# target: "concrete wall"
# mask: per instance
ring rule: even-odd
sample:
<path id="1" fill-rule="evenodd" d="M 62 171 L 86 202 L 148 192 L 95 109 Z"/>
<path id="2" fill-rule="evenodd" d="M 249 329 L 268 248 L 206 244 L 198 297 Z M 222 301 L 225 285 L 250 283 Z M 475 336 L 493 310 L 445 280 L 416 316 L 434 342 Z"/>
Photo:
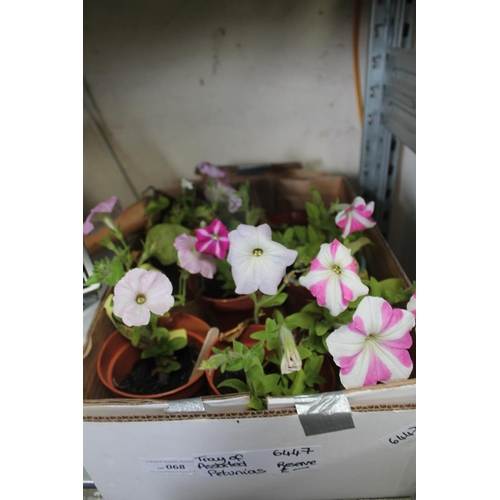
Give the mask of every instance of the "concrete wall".
<path id="1" fill-rule="evenodd" d="M 85 84 L 84 107 L 84 216 L 97 203 L 116 194 L 125 206 L 132 204 L 149 185 L 161 187 L 193 174 L 196 163 L 207 161 L 220 165 L 237 163 L 299 161 L 308 169 L 346 175 L 356 188 L 360 159 L 361 129 L 356 100 L 353 57 L 353 32 L 356 2 L 348 0 L 135 0 L 85 0 L 84 5 L 84 72 Z M 360 4 L 359 65 L 363 92 L 371 2 L 363 0 Z"/>

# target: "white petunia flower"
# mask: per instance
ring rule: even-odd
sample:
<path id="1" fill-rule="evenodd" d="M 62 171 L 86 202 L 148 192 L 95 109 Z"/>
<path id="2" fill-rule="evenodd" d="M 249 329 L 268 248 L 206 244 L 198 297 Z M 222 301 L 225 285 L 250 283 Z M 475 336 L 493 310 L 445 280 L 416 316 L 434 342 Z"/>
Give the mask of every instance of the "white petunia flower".
<path id="1" fill-rule="evenodd" d="M 227 260 L 232 267 L 232 273 L 236 286 L 236 294 L 250 294 L 258 290 L 267 295 L 276 295 L 278 286 L 285 275 L 287 266 L 292 265 L 297 256 L 297 251 L 288 249 L 279 243 L 272 241 L 272 231 L 268 224 L 263 224 L 257 227 L 242 224 L 228 234 L 230 245 Z"/>
<path id="2" fill-rule="evenodd" d="M 150 311 L 158 315 L 162 315 L 170 309 L 174 304 L 174 299 L 172 295 L 173 288 L 171 283 L 167 276 L 158 271 L 150 271 L 139 268 L 134 268 L 126 273 L 124 277 L 115 285 L 114 292 L 114 307 L 113 311 L 116 316 L 120 317 L 127 326 L 140 326 L 147 325 L 150 320 Z"/>
<path id="3" fill-rule="evenodd" d="M 183 178 L 181 181 L 181 187 L 184 189 L 191 190 L 193 189 L 193 185 L 192 182 L 188 181 L 187 179 Z"/>

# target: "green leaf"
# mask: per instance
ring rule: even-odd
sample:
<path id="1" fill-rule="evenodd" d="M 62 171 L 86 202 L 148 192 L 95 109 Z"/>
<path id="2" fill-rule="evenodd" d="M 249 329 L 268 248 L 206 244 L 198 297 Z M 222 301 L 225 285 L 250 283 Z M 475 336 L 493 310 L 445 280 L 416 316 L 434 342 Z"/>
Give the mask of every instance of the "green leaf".
<path id="1" fill-rule="evenodd" d="M 259 303 L 259 306 L 262 307 L 266 308 L 271 307 L 275 307 L 283 304 L 286 300 L 288 296 L 286 293 L 279 293 L 273 296 L 263 295 Z"/>
<path id="2" fill-rule="evenodd" d="M 178 362 L 176 361 L 172 361 L 168 364 L 167 373 L 168 373 L 179 370 L 180 369 L 182 365 Z"/>
<path id="3" fill-rule="evenodd" d="M 150 214 L 154 216 L 169 207 L 171 201 L 167 197 L 162 194 L 160 194 L 157 199 L 153 199 L 149 201 L 146 205 L 145 210 L 145 214 L 149 215 Z"/>
<path id="4" fill-rule="evenodd" d="M 308 349 L 301 345 L 300 344 L 297 348 L 301 360 L 303 360 L 307 358 L 312 354 L 311 350 Z"/>
<path id="5" fill-rule="evenodd" d="M 219 388 L 224 387 L 228 387 L 234 389 L 239 393 L 244 393 L 249 392 L 249 389 L 247 385 L 242 381 L 238 379 L 229 379 L 220 383 L 217 387 Z"/>
<path id="6" fill-rule="evenodd" d="M 303 367 L 304 372 L 308 381 L 311 380 L 316 379 L 318 376 L 324 361 L 324 356 L 318 355 L 314 352 L 307 360 L 304 364 Z M 308 384 L 311 385 L 313 384 Z"/>
<path id="7" fill-rule="evenodd" d="M 119 258 L 115 256 L 109 265 L 109 269 L 110 273 L 105 280 L 107 284 L 111 286 L 115 286 L 121 279 L 125 274 L 124 266 L 123 265 Z"/>
<path id="8" fill-rule="evenodd" d="M 304 328 L 302 329 L 310 330 L 314 326 L 315 322 L 314 315 L 306 312 L 305 313 L 303 308 L 302 311 L 287 316 L 285 323 L 288 329 L 292 330 L 297 327 Z"/>
<path id="9" fill-rule="evenodd" d="M 190 230 L 182 225 L 163 223 L 154 225 L 148 232 L 146 236 L 146 242 L 151 245 L 152 250 L 151 255 L 155 257 L 164 265 L 174 264 L 177 260 L 177 251 L 173 246 L 175 239 L 182 234 L 189 234 Z"/>
<path id="10" fill-rule="evenodd" d="M 369 283 L 370 291 L 371 291 L 370 295 L 381 297 L 388 301 L 391 305 L 406 301 L 410 298 L 412 293 L 411 290 L 405 289 L 405 284 L 402 278 L 390 278 L 379 282 L 372 276 Z"/>
<path id="11" fill-rule="evenodd" d="M 279 366 L 281 363 L 281 361 L 276 354 L 276 353 L 273 352 L 266 356 L 266 360 Z"/>
<path id="12" fill-rule="evenodd" d="M 313 203 L 307 202 L 306 201 L 305 206 L 305 207 L 310 223 L 315 225 L 319 224 L 320 218 L 320 212 L 318 206 L 314 205 Z"/>
<path id="13" fill-rule="evenodd" d="M 308 237 L 310 242 L 313 243 L 323 243 L 323 236 L 314 229 L 314 227 L 310 225 L 308 227 Z"/>
<path id="14" fill-rule="evenodd" d="M 347 248 L 351 249 L 351 255 L 355 255 L 360 249 L 369 244 L 373 244 L 371 240 L 366 237 L 362 237 L 352 242 L 344 242 L 344 244 Z"/>
<path id="15" fill-rule="evenodd" d="M 168 339 L 170 338 L 170 334 L 168 329 L 164 327 L 158 327 L 154 329 L 153 334 L 154 336 L 161 337 Z"/>
<path id="16" fill-rule="evenodd" d="M 316 333 L 318 336 L 322 336 L 326 334 L 327 332 L 332 330 L 332 325 L 328 320 L 324 319 L 322 320 L 316 324 Z"/>
<path id="17" fill-rule="evenodd" d="M 156 346 L 152 346 L 143 350 L 141 354 L 141 358 L 144 359 L 156 357 L 158 357 L 164 354 L 164 350 L 161 348 Z"/>
<path id="18" fill-rule="evenodd" d="M 124 268 L 122 263 L 118 257 L 114 256 L 111 262 L 107 256 L 102 261 L 96 261 L 93 266 L 93 273 L 87 281 L 87 285 L 95 284 L 104 281 L 111 286 L 114 286 L 125 274 Z"/>
<path id="19" fill-rule="evenodd" d="M 278 383 L 280 379 L 280 375 L 276 374 L 267 374 L 261 379 L 263 387 L 264 394 L 270 394 L 274 390 Z"/>
<path id="20" fill-rule="evenodd" d="M 173 351 L 177 351 L 186 347 L 188 343 L 187 339 L 180 337 L 176 337 L 178 338 L 171 339 L 169 342 L 170 346 Z"/>
<path id="21" fill-rule="evenodd" d="M 252 395 L 251 394 L 250 399 L 248 406 L 249 408 L 257 410 L 263 410 L 265 409 L 265 405 L 263 401 L 263 400 L 256 396 Z"/>
<path id="22" fill-rule="evenodd" d="M 265 323 L 265 327 L 266 331 L 271 332 L 273 332 L 277 327 L 277 322 L 273 319 L 271 318 L 267 318 Z"/>
<path id="23" fill-rule="evenodd" d="M 301 370 L 297 372 L 293 372 L 295 373 L 295 378 L 292 385 L 291 390 L 292 394 L 294 395 L 298 395 L 303 394 L 306 385 L 305 380 L 306 378 L 303 370 Z"/>
<path id="24" fill-rule="evenodd" d="M 307 230 L 305 226 L 295 226 L 294 229 L 296 235 L 298 240 L 301 242 L 305 243 L 307 240 Z"/>
<path id="25" fill-rule="evenodd" d="M 251 339 L 259 340 L 263 340 L 266 341 L 271 339 L 275 337 L 275 336 L 274 332 L 271 332 L 267 330 L 262 330 L 252 333 L 250 336 Z"/>
<path id="26" fill-rule="evenodd" d="M 134 327 L 132 333 L 131 339 L 130 340 L 133 346 L 136 347 L 137 347 L 141 338 L 141 329 L 137 327 Z"/>
<path id="27" fill-rule="evenodd" d="M 262 212 L 261 209 L 250 209 L 246 214 L 246 224 L 249 225 L 256 225 L 259 220 Z"/>
<path id="28" fill-rule="evenodd" d="M 212 370 L 218 368 L 222 365 L 228 361 L 228 354 L 222 351 L 218 353 L 211 355 L 209 359 L 201 362 L 200 369 L 203 370 Z"/>

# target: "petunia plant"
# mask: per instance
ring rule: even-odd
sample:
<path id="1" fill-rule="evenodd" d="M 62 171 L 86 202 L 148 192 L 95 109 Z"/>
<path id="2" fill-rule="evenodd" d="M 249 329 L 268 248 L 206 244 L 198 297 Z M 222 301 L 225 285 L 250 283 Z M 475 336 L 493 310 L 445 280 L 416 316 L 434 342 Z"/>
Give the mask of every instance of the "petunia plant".
<path id="1" fill-rule="evenodd" d="M 392 278 L 380 281 L 360 271 L 359 261 L 352 255 L 354 250 L 359 251 L 368 240 L 362 231 L 374 226 L 374 222 L 370 219 L 373 203 L 367 207 L 361 198 L 356 198 L 351 206 L 342 207 L 335 218 L 338 239 L 319 245 L 319 250 L 306 269 L 302 269 L 298 283 L 309 290 L 315 301 L 308 302 L 301 310 L 282 319 L 281 325 L 286 324 L 286 330 L 293 335 L 294 343 L 307 352 L 310 360 L 320 360 L 319 369 L 323 361 L 323 356 L 331 354 L 340 370 L 340 382 L 346 388 L 404 379 L 411 373 L 412 365 L 408 352 L 411 342 L 410 330 L 414 327 L 415 286 L 406 287 L 402 279 Z M 230 244 L 228 259 L 233 266 L 233 275 L 237 284 L 236 291 L 248 293 L 259 288 L 261 281 L 263 290 L 272 293 L 280 292 L 273 285 L 283 277 L 285 268 L 293 265 L 293 258 L 282 267 L 254 259 L 260 255 L 261 244 L 254 230 L 244 227 L 242 231 L 229 234 Z M 245 350 L 238 346 L 237 354 L 229 348 L 217 354 L 206 363 L 205 369 L 216 367 L 230 369 L 240 366 L 241 355 L 245 352 L 245 359 L 253 359 L 251 367 L 257 364 L 258 355 L 252 356 L 252 349 Z M 243 386 L 241 382 L 225 381 L 220 386 L 228 385 L 241 391 L 246 388 L 254 399 L 257 392 L 262 402 L 264 386 L 268 389 L 267 395 L 286 394 L 289 386 L 271 386 L 272 378 L 263 379 L 263 371 L 259 368 L 260 379 L 268 381 L 269 386 L 251 382 L 255 367 L 250 374 L 246 373 L 247 383 Z M 341 354 L 343 342 L 353 332 L 364 332 L 365 340 L 349 358 Z M 298 359 L 304 359 L 303 355 L 288 356 L 281 350 L 281 366 L 298 366 Z M 369 308 L 379 307 L 384 320 L 383 324 L 370 322 L 367 316 Z M 266 322 L 266 332 L 253 334 L 251 338 L 268 340 L 276 350 Z M 392 308 L 394 304 L 407 303 L 407 310 Z M 354 239 L 346 240 L 354 232 Z M 269 237 L 270 229 L 264 232 Z M 236 258 L 230 259 L 233 251 Z M 282 370 L 281 377 L 287 374 Z M 302 380 L 295 375 L 295 380 Z"/>
<path id="2" fill-rule="evenodd" d="M 141 267 L 153 254 L 155 246 L 154 241 L 145 242 L 139 256 L 138 261 L 134 262 L 132 250 L 129 243 L 123 235 L 118 224 L 114 220 L 121 211 L 121 204 L 116 196 L 112 196 L 109 200 L 101 203 L 92 209 L 83 225 L 83 231 L 84 235 L 91 234 L 95 232 L 105 225 L 110 229 L 111 236 L 108 232 L 99 243 L 114 254 L 111 260 L 108 256 L 93 263 L 93 272 L 87 281 L 87 285 L 104 282 L 111 286 L 116 285 L 120 279 L 122 279 L 126 272 L 136 266 Z"/>
<path id="3" fill-rule="evenodd" d="M 293 225 L 277 230 L 274 235 L 275 240 L 285 245 L 297 249 L 298 255 L 293 267 L 298 275 L 307 270 L 318 253 L 322 244 L 336 240 L 352 251 L 353 256 L 363 272 L 364 268 L 363 256 L 361 251 L 364 246 L 371 244 L 370 239 L 365 235 L 365 230 L 375 225 L 375 221 L 371 217 L 374 206 L 372 201 L 367 205 L 361 197 L 356 197 L 352 204 L 340 203 L 338 199 L 327 206 L 318 190 L 313 185 L 310 189 L 311 201 L 305 201 L 305 208 L 308 222 L 304 225 L 300 224 Z"/>
<path id="4" fill-rule="evenodd" d="M 212 225 L 215 220 L 219 220 L 225 227 L 232 229 L 241 223 L 254 224 L 261 215 L 261 210 L 250 205 L 249 182 L 243 182 L 237 189 L 227 183 L 227 172 L 207 162 L 198 164 L 197 169 L 203 180 L 200 185 L 182 178 L 180 185 L 180 196 L 173 198 L 155 189 L 146 204 L 147 226 L 145 243 L 155 246 L 151 256 L 163 266 L 168 266 L 176 263 L 177 257 L 173 244 L 178 235 L 185 234 L 192 234 L 194 230 L 202 230 Z"/>
<path id="5" fill-rule="evenodd" d="M 265 324 L 265 329 L 253 333 L 250 337 L 256 342 L 252 345 L 248 346 L 236 340 L 232 340 L 232 344 L 224 349 L 212 348 L 213 354 L 201 364 L 200 369 L 209 371 L 218 369 L 222 375 L 226 372 L 234 374 L 234 378 L 227 378 L 218 384 L 218 388 L 228 387 L 238 392 L 250 394 L 249 408 L 257 410 L 266 409 L 266 398 L 273 396 L 286 396 L 315 393 L 319 392 L 318 385 L 327 381 L 319 375 L 323 364 L 323 356 L 308 349 L 302 345 L 297 345 L 294 334 L 286 320 L 279 312 L 275 310 L 275 319 L 267 318 Z"/>
<path id="6" fill-rule="evenodd" d="M 173 288 L 169 278 L 159 271 L 135 268 L 128 271 L 116 284 L 113 291 L 107 298 L 105 306 L 108 316 L 119 332 L 129 340 L 133 345 L 141 350 L 141 359 L 154 358 L 155 364 L 152 375 L 157 374 L 160 381 L 165 380 L 169 373 L 179 370 L 181 366 L 176 357 L 176 352 L 188 345 L 187 333 L 185 329 L 168 330 L 159 323 L 159 318 L 170 315 L 168 311 L 174 306 Z"/>

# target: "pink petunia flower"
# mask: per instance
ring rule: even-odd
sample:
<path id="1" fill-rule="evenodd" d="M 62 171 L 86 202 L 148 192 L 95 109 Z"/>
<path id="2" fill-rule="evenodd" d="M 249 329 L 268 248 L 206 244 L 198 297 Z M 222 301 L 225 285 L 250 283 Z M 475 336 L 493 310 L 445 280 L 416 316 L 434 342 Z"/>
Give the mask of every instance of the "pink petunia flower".
<path id="1" fill-rule="evenodd" d="M 150 313 L 162 315 L 170 309 L 174 304 L 174 299 L 172 295 L 173 288 L 171 283 L 167 276 L 158 271 L 150 271 L 139 268 L 134 268 L 126 273 L 124 277 L 115 285 L 114 292 L 114 307 L 113 311 L 116 316 L 120 317 L 127 326 L 140 326 L 147 325 L 150 320 Z"/>
<path id="2" fill-rule="evenodd" d="M 229 211 L 230 213 L 234 213 L 242 206 L 243 202 L 242 198 L 236 194 L 236 191 L 232 192 L 231 191 L 227 193 L 228 212 Z"/>
<path id="3" fill-rule="evenodd" d="M 173 245 L 178 252 L 180 267 L 193 274 L 199 273 L 206 278 L 212 279 L 216 271 L 216 266 L 214 258 L 212 255 L 199 253 L 195 248 L 197 238 L 186 234 L 180 234 L 175 240 Z"/>
<path id="4" fill-rule="evenodd" d="M 112 196 L 110 199 L 100 203 L 91 210 L 83 225 L 83 235 L 89 235 L 92 231 L 97 230 L 102 223 L 105 223 L 109 226 L 112 222 L 123 210 L 120 202 L 116 196 Z"/>
<path id="5" fill-rule="evenodd" d="M 224 224 L 216 218 L 212 223 L 204 228 L 197 229 L 195 230 L 197 239 L 195 246 L 196 251 L 201 253 L 214 255 L 216 258 L 221 259 L 225 258 L 229 246 L 228 231 Z"/>
<path id="6" fill-rule="evenodd" d="M 230 245 L 227 260 L 231 266 L 232 273 L 236 286 L 236 294 L 250 294 L 258 290 L 267 295 L 276 295 L 278 286 L 285 275 L 287 266 L 292 265 L 299 253 L 295 250 L 290 250 L 281 244 L 271 240 L 272 232 L 269 224 L 262 224 L 257 227 L 241 224 L 228 234 Z"/>
<path id="7" fill-rule="evenodd" d="M 197 165 L 197 167 L 198 171 L 203 174 L 207 175 L 208 177 L 215 178 L 223 178 L 227 176 L 227 173 L 224 171 L 215 166 L 210 163 L 206 162 L 203 162 Z"/>
<path id="8" fill-rule="evenodd" d="M 338 226 L 343 229 L 342 236 L 344 239 L 350 234 L 356 231 L 360 231 L 369 228 L 373 227 L 377 224 L 371 217 L 374 210 L 374 203 L 373 201 L 367 204 L 365 203 L 364 199 L 360 197 L 356 197 L 351 205 L 337 214 L 335 218 L 335 221 Z"/>
<path id="9" fill-rule="evenodd" d="M 411 312 L 401 309 L 393 309 L 389 303 L 382 298 L 369 296 L 362 299 L 354 315 L 352 322 L 333 331 L 328 337 L 326 341 L 328 348 L 340 370 L 340 380 L 346 389 L 357 388 L 382 382 L 390 382 L 408 379 L 414 365 L 408 351 L 412 344 L 410 331 L 415 324 L 415 318 Z"/>
<path id="10" fill-rule="evenodd" d="M 319 304 L 326 307 L 332 315 L 336 316 L 346 309 L 350 302 L 369 292 L 368 287 L 364 285 L 359 277 L 357 267 L 350 250 L 336 239 L 330 244 L 325 243 L 321 245 L 320 250 L 316 258 L 312 261 L 309 273 L 299 278 L 300 284 L 308 288 Z"/>
<path id="11" fill-rule="evenodd" d="M 416 290 L 414 293 L 407 304 L 406 308 L 409 311 L 415 316 L 416 316 Z"/>
<path id="12" fill-rule="evenodd" d="M 237 191 L 233 187 L 216 179 L 211 182 L 207 182 L 204 187 L 204 194 L 206 199 L 211 202 L 216 202 L 227 203 L 229 212 L 233 213 L 242 205 L 243 201 L 241 197 L 237 195 Z"/>

